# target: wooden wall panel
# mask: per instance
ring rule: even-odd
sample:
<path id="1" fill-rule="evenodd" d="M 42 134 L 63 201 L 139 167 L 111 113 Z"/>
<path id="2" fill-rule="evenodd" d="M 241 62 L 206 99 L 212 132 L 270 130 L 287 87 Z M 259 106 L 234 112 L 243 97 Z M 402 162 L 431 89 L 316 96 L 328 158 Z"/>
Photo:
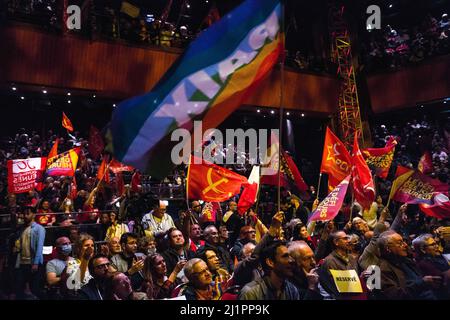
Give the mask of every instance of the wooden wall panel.
<path id="1" fill-rule="evenodd" d="M 371 100 L 372 110 L 376 113 L 384 112 L 401 109 L 407 107 L 413 107 L 417 104 L 440 99 L 450 96 L 450 78 L 449 74 L 450 66 L 450 55 L 433 59 L 418 66 L 409 67 L 399 71 L 387 73 L 379 74 L 368 77 L 367 81 Z"/>
<path id="2" fill-rule="evenodd" d="M 91 90 L 112 98 L 124 98 L 143 93 L 150 90 L 177 58 L 179 54 L 174 52 L 132 46 L 101 41 L 91 41 L 73 36 L 63 36 L 46 33 L 23 25 L 7 26 L 0 30 L 0 42 L 4 49 L 0 51 L 0 81 L 7 83 L 15 82 L 62 88 Z M 286 108 L 330 114 L 336 111 L 339 81 L 335 78 L 285 71 L 284 104 Z M 279 71 L 273 71 L 254 95 L 247 100 L 245 104 L 273 107 L 279 106 L 280 76 Z"/>

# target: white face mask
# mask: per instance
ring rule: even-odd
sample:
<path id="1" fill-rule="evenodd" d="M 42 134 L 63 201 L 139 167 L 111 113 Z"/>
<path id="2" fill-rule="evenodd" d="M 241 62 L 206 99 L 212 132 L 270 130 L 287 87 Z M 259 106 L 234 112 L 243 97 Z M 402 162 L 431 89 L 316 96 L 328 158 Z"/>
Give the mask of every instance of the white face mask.
<path id="1" fill-rule="evenodd" d="M 23 218 L 18 218 L 17 221 L 17 225 L 23 225 L 25 222 Z"/>

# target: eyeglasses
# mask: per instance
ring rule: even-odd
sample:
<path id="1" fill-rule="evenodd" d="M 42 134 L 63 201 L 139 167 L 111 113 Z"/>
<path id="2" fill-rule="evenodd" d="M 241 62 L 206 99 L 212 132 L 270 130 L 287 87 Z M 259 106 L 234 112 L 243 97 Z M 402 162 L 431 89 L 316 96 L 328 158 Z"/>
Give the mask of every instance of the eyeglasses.
<path id="1" fill-rule="evenodd" d="M 426 246 L 424 247 L 437 246 L 439 245 L 439 244 L 435 242 L 432 243 L 424 245 Z"/>
<path id="2" fill-rule="evenodd" d="M 99 269 L 102 268 L 107 268 L 112 264 L 108 262 L 108 263 L 101 264 L 94 267 L 95 268 Z"/>
<path id="3" fill-rule="evenodd" d="M 199 276 L 207 274 L 210 272 L 208 268 L 205 269 L 198 272 L 193 273 L 194 275 Z"/>

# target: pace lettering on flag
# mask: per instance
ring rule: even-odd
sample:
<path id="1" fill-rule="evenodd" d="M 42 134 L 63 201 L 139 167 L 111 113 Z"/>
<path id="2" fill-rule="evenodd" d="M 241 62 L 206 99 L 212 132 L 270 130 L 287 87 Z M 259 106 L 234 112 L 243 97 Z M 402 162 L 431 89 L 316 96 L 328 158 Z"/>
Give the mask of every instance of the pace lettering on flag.
<path id="1" fill-rule="evenodd" d="M 315 221 L 328 221 L 333 219 L 338 214 L 340 209 L 342 206 L 348 187 L 350 179 L 350 174 L 342 182 L 336 186 L 333 190 L 318 206 L 311 216 L 308 222 Z"/>
<path id="2" fill-rule="evenodd" d="M 176 144 L 189 142 L 171 141 L 171 133 L 178 128 L 183 128 L 191 132 L 194 130 L 193 120 L 201 120 L 203 131 L 217 127 L 253 93 L 261 81 L 267 76 L 279 59 L 280 54 L 284 51 L 284 39 L 281 28 L 281 5 L 279 0 L 247 0 L 199 35 L 165 74 L 151 92 L 122 102 L 114 111 L 107 136 L 111 141 L 109 147 L 117 160 L 158 178 L 167 176 L 174 164 L 171 158 L 171 151 Z"/>
<path id="3" fill-rule="evenodd" d="M 216 165 L 201 159 L 191 156 L 189 165 L 186 186 L 187 184 L 187 191 L 188 199 L 202 200 L 212 202 L 220 202 L 228 200 L 233 196 L 240 193 L 241 186 L 248 183 L 247 178 L 222 167 Z"/>
<path id="4" fill-rule="evenodd" d="M 46 157 L 41 157 L 37 158 L 20 159 L 10 160 L 7 161 L 8 173 L 8 192 L 18 194 L 27 192 L 31 190 L 37 189 L 38 191 L 42 190 L 43 174 L 45 170 L 47 159 Z"/>

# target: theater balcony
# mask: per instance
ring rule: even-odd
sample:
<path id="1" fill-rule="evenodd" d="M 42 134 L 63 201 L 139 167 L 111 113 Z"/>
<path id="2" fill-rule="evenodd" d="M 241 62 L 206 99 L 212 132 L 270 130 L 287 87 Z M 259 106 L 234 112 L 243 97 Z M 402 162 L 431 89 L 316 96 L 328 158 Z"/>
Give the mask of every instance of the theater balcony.
<path id="1" fill-rule="evenodd" d="M 4 88 L 9 88 L 15 83 L 23 86 L 56 88 L 66 90 L 95 92 L 98 96 L 113 99 L 117 101 L 148 92 L 164 74 L 181 53 L 183 49 L 133 45 L 123 42 L 98 39 L 94 40 L 78 35 L 49 32 L 28 24 L 13 22 L 0 28 L 0 38 L 4 50 L 0 50 L 0 85 Z M 339 81 L 337 77 L 307 73 L 302 73 L 286 69 L 284 75 L 283 105 L 289 110 L 314 114 L 320 117 L 326 117 L 336 112 L 339 90 Z M 260 89 L 244 103 L 244 107 L 252 106 L 278 108 L 280 101 L 280 70 L 275 70 L 261 85 Z"/>

